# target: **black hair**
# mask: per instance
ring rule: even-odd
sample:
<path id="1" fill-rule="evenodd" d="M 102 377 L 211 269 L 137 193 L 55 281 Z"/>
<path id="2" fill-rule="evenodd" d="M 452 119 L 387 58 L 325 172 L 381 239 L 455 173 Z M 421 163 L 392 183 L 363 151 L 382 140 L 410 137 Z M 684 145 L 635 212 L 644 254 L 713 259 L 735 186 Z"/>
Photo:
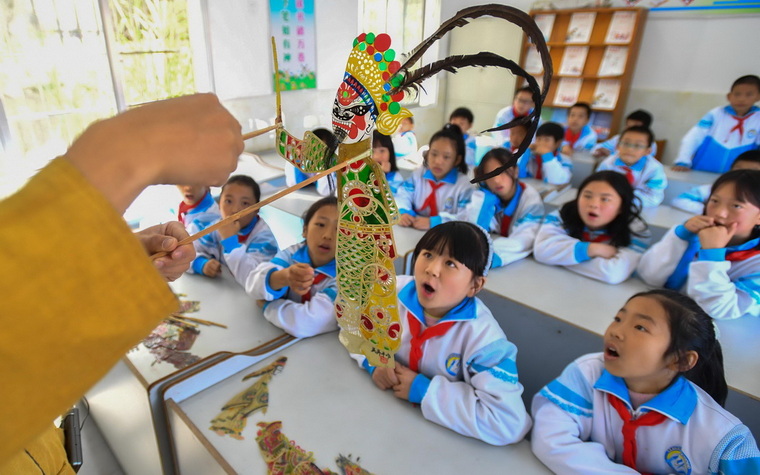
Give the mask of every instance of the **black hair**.
<path id="1" fill-rule="evenodd" d="M 742 153 L 736 157 L 732 165 L 732 170 L 734 166 L 735 168 L 736 163 L 740 162 L 749 162 L 753 163 L 760 164 L 760 150 L 750 150 Z"/>
<path id="2" fill-rule="evenodd" d="M 306 211 L 303 216 L 303 226 L 305 231 L 309 223 L 316 213 L 318 211 L 322 208 L 328 206 L 338 206 L 337 197 L 333 196 L 327 196 L 313 203 Z"/>
<path id="3" fill-rule="evenodd" d="M 329 154 L 332 155 L 340 144 L 340 139 L 330 130 L 326 128 L 316 128 L 311 132 L 324 143 L 328 146 Z M 336 185 L 334 175 L 330 174 L 327 178 L 328 182 L 328 187 L 331 193 L 334 193 L 336 189 Z"/>
<path id="4" fill-rule="evenodd" d="M 756 75 L 746 75 L 741 77 L 740 77 L 734 81 L 731 87 L 731 92 L 736 86 L 745 84 L 754 85 L 757 89 L 760 93 L 760 78 Z"/>
<path id="5" fill-rule="evenodd" d="M 411 123 L 413 124 L 415 123 L 413 117 L 411 116 L 407 116 L 409 117 L 405 117 L 401 120 L 404 121 L 402 120 L 407 120 Z"/>
<path id="6" fill-rule="evenodd" d="M 586 112 L 589 119 L 591 116 L 592 111 L 591 107 L 588 103 L 584 102 L 577 102 L 571 106 L 568 110 L 568 112 L 574 108 L 583 108 Z"/>
<path id="7" fill-rule="evenodd" d="M 256 202 L 260 201 L 261 192 L 258 183 L 251 177 L 247 175 L 234 175 L 229 177 L 226 183 L 222 187 L 222 193 L 224 192 L 224 188 L 228 185 L 233 184 L 237 184 L 251 188 L 253 192 Z"/>
<path id="8" fill-rule="evenodd" d="M 392 172 L 398 171 L 396 160 L 395 148 L 391 137 L 380 133 L 377 129 L 373 129 L 372 144 L 373 148 L 378 147 L 383 147 L 389 150 L 389 160 L 391 167 Z"/>
<path id="9" fill-rule="evenodd" d="M 472 124 L 474 121 L 474 116 L 472 112 L 469 108 L 463 107 L 456 108 L 450 115 L 449 120 L 454 118 L 459 117 L 463 118 Z"/>
<path id="10" fill-rule="evenodd" d="M 635 294 L 630 300 L 637 297 L 649 297 L 655 299 L 661 304 L 667 315 L 670 329 L 670 344 L 664 356 L 676 356 L 678 363 L 685 364 L 686 352 L 695 351 L 698 356 L 696 363 L 690 370 L 679 372 L 710 395 L 715 401 L 724 406 L 728 391 L 724 371 L 722 348 L 716 336 L 714 324 L 712 319 L 691 297 L 669 289 L 655 289 Z"/>
<path id="11" fill-rule="evenodd" d="M 582 239 L 585 224 L 582 219 L 578 210 L 578 204 L 579 198 L 588 184 L 599 181 L 609 184 L 621 198 L 620 213 L 606 227 L 606 232 L 610 237 L 610 244 L 616 247 L 626 247 L 630 245 L 634 235 L 641 235 L 632 231 L 631 226 L 636 221 L 644 222 L 640 216 L 641 208 L 638 200 L 635 196 L 633 188 L 623 174 L 609 170 L 594 173 L 588 176 L 581 184 L 575 199 L 563 205 L 560 211 L 560 215 L 565 229 L 570 236 L 577 239 Z"/>
<path id="12" fill-rule="evenodd" d="M 641 126 L 633 126 L 627 128 L 621 132 L 620 137 L 621 142 L 623 137 L 627 133 L 638 133 L 643 134 L 647 136 L 647 146 L 651 147 L 655 139 L 653 132 L 647 127 Z"/>
<path id="13" fill-rule="evenodd" d="M 465 144 L 462 131 L 456 124 L 445 124 L 442 129 L 435 133 L 431 138 L 428 145 L 432 145 L 437 139 L 446 139 L 451 140 L 454 144 L 455 151 L 461 162 L 457 165 L 457 167 L 460 173 L 467 174 L 468 170 L 468 166 L 465 160 Z M 424 159 L 424 163 L 427 168 L 427 153 Z"/>
<path id="14" fill-rule="evenodd" d="M 519 93 L 524 92 L 528 93 L 532 96 L 533 96 L 533 92 L 531 88 L 528 86 L 523 86 L 515 91 L 514 97 L 516 97 Z"/>
<path id="15" fill-rule="evenodd" d="M 650 128 L 653 119 L 651 114 L 647 111 L 640 109 L 630 113 L 626 118 L 626 120 L 632 120 L 636 121 L 641 122 L 642 126 Z"/>
<path id="16" fill-rule="evenodd" d="M 513 155 L 507 148 L 498 147 L 490 150 L 483 156 L 479 164 L 474 168 L 474 176 L 476 179 L 486 175 L 485 166 L 488 161 L 493 159 L 497 161 L 500 167 L 509 165 L 512 161 Z M 504 172 L 513 169 L 518 165 L 515 161 L 511 166 L 504 169 Z M 479 185 L 483 187 L 487 187 L 485 180 L 479 182 Z M 513 177 L 514 185 L 512 186 L 516 186 L 517 180 L 517 176 Z"/>
<path id="17" fill-rule="evenodd" d="M 760 170 L 739 169 L 729 171 L 721 175 L 714 183 L 710 191 L 710 195 L 714 194 L 722 185 L 733 182 L 735 191 L 735 199 L 742 202 L 748 202 L 760 209 Z M 751 232 L 750 239 L 754 239 L 760 237 L 760 226 L 756 225 Z M 705 206 L 705 213 L 707 208 L 707 203 Z"/>
<path id="18" fill-rule="evenodd" d="M 449 256 L 460 262 L 473 272 L 474 277 L 482 277 L 486 271 L 490 249 L 488 241 L 482 229 L 473 223 L 462 221 L 449 221 L 436 226 L 427 231 L 417 244 L 414 250 L 412 263 L 413 267 L 417 258 L 422 250 L 429 250 L 441 254 L 447 250 Z"/>
<path id="19" fill-rule="evenodd" d="M 536 132 L 536 137 L 545 136 L 549 136 L 553 138 L 558 144 L 558 148 L 564 137 L 565 132 L 564 129 L 560 124 L 553 122 L 546 122 L 539 126 Z"/>

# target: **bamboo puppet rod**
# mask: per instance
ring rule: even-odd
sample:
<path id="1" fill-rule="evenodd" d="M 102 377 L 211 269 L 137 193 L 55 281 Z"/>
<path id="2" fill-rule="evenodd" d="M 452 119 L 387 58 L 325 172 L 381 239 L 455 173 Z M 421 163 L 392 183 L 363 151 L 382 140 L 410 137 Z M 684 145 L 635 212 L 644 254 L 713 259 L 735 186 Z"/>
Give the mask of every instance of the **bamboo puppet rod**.
<path id="1" fill-rule="evenodd" d="M 250 132 L 242 135 L 242 140 L 247 140 L 264 134 L 271 131 L 275 130 L 282 125 L 278 119 L 274 124 L 265 128 Z"/>
<path id="2" fill-rule="evenodd" d="M 227 217 L 195 234 L 179 241 L 178 246 L 188 244 L 232 222 L 257 211 L 261 208 L 287 195 L 312 183 L 357 161 L 370 157 L 371 149 L 364 152 L 321 172 L 317 173 L 311 177 L 293 186 L 287 188 L 261 201 Z M 165 256 L 169 253 L 165 251 L 161 251 L 150 256 L 152 260 Z"/>
<path id="3" fill-rule="evenodd" d="M 226 325 L 208 320 L 201 319 L 187 316 L 183 314 L 172 314 L 170 318 L 176 319 L 185 320 L 196 323 L 211 326 L 216 326 L 227 329 L 228 328 Z"/>

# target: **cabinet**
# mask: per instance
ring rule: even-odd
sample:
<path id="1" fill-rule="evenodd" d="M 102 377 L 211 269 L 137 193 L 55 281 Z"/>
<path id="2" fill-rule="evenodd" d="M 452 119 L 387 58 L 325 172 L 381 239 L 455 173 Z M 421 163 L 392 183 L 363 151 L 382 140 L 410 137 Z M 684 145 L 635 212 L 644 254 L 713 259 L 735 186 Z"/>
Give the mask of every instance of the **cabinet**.
<path id="1" fill-rule="evenodd" d="M 633 74 L 643 33 L 647 9 L 632 8 L 598 8 L 555 10 L 536 10 L 529 12 L 543 32 L 552 58 L 554 74 L 542 112 L 542 120 L 565 123 L 568 108 L 576 102 L 585 102 L 591 105 L 593 111 L 590 125 L 596 130 L 600 140 L 619 132 L 622 126 L 630 84 Z M 520 64 L 538 79 L 542 69 L 534 47 L 524 35 Z"/>

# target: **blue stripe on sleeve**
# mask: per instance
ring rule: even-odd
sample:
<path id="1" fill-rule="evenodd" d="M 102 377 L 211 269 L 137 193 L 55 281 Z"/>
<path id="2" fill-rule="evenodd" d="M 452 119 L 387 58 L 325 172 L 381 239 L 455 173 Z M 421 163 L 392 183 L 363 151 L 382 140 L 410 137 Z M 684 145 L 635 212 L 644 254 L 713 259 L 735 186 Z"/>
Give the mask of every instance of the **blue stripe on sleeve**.
<path id="1" fill-rule="evenodd" d="M 593 406 L 592 402 L 583 397 L 558 381 L 558 379 L 551 382 L 540 391 L 540 394 L 566 411 L 578 415 L 591 418 Z"/>

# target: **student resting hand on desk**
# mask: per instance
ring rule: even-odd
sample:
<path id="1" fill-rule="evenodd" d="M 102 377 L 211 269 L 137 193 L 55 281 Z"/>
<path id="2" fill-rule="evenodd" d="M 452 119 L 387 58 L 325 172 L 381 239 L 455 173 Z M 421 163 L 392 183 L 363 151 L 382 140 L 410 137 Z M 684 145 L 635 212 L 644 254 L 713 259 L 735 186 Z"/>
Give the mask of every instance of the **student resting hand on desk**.
<path id="1" fill-rule="evenodd" d="M 65 155 L 52 161 L 15 194 L 0 203 L 0 218 L 4 224 L 0 236 L 3 252 L 4 270 L 0 282 L 3 297 L 0 307 L 0 376 L 4 383 L 0 431 L 0 468 L 49 427 L 51 421 L 73 404 L 116 363 L 121 356 L 178 306 L 175 297 L 139 242 L 150 245 L 149 254 L 158 249 L 154 245 L 175 234 L 176 224 L 148 231 L 137 240 L 121 216 L 143 189 L 152 184 L 202 183 L 219 186 L 234 169 L 243 146 L 239 124 L 212 94 L 199 94 L 148 104 L 91 125 L 72 145 Z M 185 247 L 157 264 L 172 279 L 191 252 Z M 40 223 L 44 223 L 45 233 L 39 233 Z"/>

